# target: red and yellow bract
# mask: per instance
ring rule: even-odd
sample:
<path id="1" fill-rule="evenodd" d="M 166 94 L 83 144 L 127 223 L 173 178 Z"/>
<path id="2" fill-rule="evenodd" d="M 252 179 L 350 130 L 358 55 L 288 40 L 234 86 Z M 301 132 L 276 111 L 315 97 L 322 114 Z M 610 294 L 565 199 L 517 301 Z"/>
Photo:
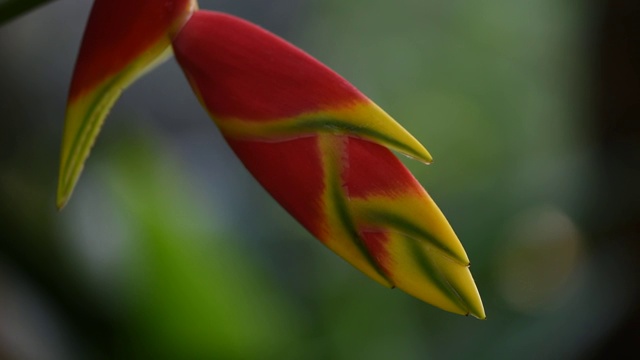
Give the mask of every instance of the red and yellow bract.
<path id="1" fill-rule="evenodd" d="M 63 145 L 58 204 L 63 205 L 70 194 L 105 116 L 122 89 L 159 59 L 170 44 L 195 93 L 216 123 L 230 146 L 251 173 L 287 211 L 324 244 L 376 281 L 388 287 L 397 287 L 416 297 L 448 311 L 485 318 L 483 306 L 469 269 L 469 260 L 456 235 L 439 209 L 423 188 L 390 150 L 395 150 L 426 163 L 431 162 L 431 156 L 421 144 L 386 113 L 339 75 L 303 51 L 260 27 L 233 16 L 216 12 L 196 10 L 196 3 L 189 1 L 151 1 L 97 0 L 92 11 L 72 82 Z M 128 14 L 119 22 L 112 23 L 109 19 L 124 8 Z M 108 30 L 114 26 L 120 28 L 113 33 Z"/>
<path id="2" fill-rule="evenodd" d="M 80 175 L 84 163 L 107 114 L 123 90 L 140 76 L 171 55 L 171 34 L 180 29 L 197 6 L 194 0 L 137 0 L 133 1 L 119 0 L 99 0 L 94 3 L 86 28 L 76 63 L 69 93 L 61 153 L 61 164 L 57 197 L 57 204 L 60 209 L 66 204 Z"/>

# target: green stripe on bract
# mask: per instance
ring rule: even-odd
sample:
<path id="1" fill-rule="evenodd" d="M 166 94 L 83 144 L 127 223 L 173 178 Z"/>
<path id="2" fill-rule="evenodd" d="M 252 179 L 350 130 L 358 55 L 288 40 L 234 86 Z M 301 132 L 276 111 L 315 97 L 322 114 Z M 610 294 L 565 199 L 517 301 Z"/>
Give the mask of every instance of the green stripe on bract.
<path id="1" fill-rule="evenodd" d="M 341 224 L 349 236 L 349 240 L 358 248 L 369 264 L 382 278 L 388 281 L 392 287 L 393 283 L 380 267 L 370 253 L 359 233 L 349 209 L 344 191 L 341 182 L 341 174 L 343 167 L 341 163 L 342 154 L 345 150 L 344 142 L 349 140 L 341 137 L 328 135 L 324 135 L 321 143 L 325 144 L 322 149 L 321 153 L 325 156 L 332 160 L 327 165 L 325 176 L 327 180 L 327 190 L 329 193 L 333 209 L 327 209 L 327 211 L 335 210 Z M 328 147 L 324 142 L 329 142 Z M 336 146 L 338 142 L 342 143 Z"/>
<path id="2" fill-rule="evenodd" d="M 378 225 L 387 225 L 395 230 L 410 236 L 415 237 L 417 241 L 424 240 L 433 246 L 442 251 L 451 258 L 463 266 L 468 266 L 469 264 L 465 259 L 460 257 L 442 242 L 440 241 L 428 231 L 407 219 L 394 213 L 388 211 L 376 209 L 367 209 L 362 211 L 361 216 L 373 224 Z"/>
<path id="3" fill-rule="evenodd" d="M 84 117 L 78 130 L 75 134 L 73 140 L 66 157 L 62 160 L 57 204 L 58 208 L 62 208 L 67 202 L 84 166 L 84 164 L 89 155 L 90 150 L 94 143 L 107 115 L 109 110 L 113 105 L 122 91 L 113 92 L 109 97 L 109 86 L 104 86 L 90 106 L 86 116 Z M 115 80 L 111 80 L 109 84 L 115 82 Z M 98 109 L 101 105 L 102 109 Z"/>
<path id="4" fill-rule="evenodd" d="M 239 120 L 233 120 L 233 122 L 241 122 L 243 130 L 238 130 L 235 124 L 229 125 L 229 121 L 219 121 L 218 124 L 223 130 L 225 134 L 238 138 L 257 139 L 280 140 L 284 140 L 289 138 L 311 134 L 324 133 L 335 135 L 347 135 L 362 138 L 389 147 L 415 159 L 428 163 L 432 161 L 431 157 L 426 158 L 415 150 L 409 145 L 395 138 L 388 136 L 383 133 L 364 126 L 359 126 L 345 120 L 334 118 L 316 117 L 303 117 L 298 119 L 260 123 L 256 122 L 250 122 Z"/>
<path id="5" fill-rule="evenodd" d="M 403 153 L 416 158 L 421 158 L 421 156 L 417 153 L 408 145 L 391 137 L 387 136 L 382 133 L 366 127 L 352 124 L 343 120 L 330 118 L 313 118 L 291 127 L 294 129 L 300 129 L 310 131 L 326 132 L 335 134 L 354 135 L 365 139 L 376 140 L 380 143 L 391 147 Z"/>
<path id="6" fill-rule="evenodd" d="M 167 45 L 152 59 L 143 58 L 134 62 L 100 86 L 98 91 L 92 93 L 93 99 L 80 123 L 79 127 L 74 136 L 67 154 L 61 160 L 61 164 L 57 204 L 58 208 L 62 208 L 68 200 L 79 177 L 85 162 L 101 128 L 109 112 L 125 88 L 149 71 L 168 59 L 171 55 L 171 48 Z M 82 96 L 68 105 L 68 109 L 81 104 L 83 100 Z M 149 48 L 154 50 L 158 44 Z"/>
<path id="7" fill-rule="evenodd" d="M 418 241 L 409 236 L 402 236 L 407 243 L 416 263 L 430 281 L 443 293 L 449 295 L 449 299 L 451 300 L 462 309 L 469 311 L 469 307 L 445 276 L 440 270 L 437 265 L 433 263 L 429 256 L 425 254 L 425 251 L 429 251 L 427 247 L 423 248 Z M 432 256 L 439 256 L 437 253 Z"/>

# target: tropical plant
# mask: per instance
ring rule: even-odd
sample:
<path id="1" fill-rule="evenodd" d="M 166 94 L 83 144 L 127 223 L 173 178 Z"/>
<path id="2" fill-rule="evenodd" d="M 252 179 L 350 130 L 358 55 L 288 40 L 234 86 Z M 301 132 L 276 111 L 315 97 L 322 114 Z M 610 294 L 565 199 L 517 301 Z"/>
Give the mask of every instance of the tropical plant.
<path id="1" fill-rule="evenodd" d="M 425 148 L 389 115 L 339 75 L 300 49 L 271 33 L 242 19 L 219 12 L 199 10 L 195 0 L 95 0 L 78 56 L 69 93 L 62 145 L 57 201 L 59 209 L 67 203 L 107 114 L 124 89 L 173 53 L 197 96 L 221 131 L 228 144 L 261 185 L 294 217 L 321 242 L 374 280 L 387 287 L 396 287 L 424 301 L 451 312 L 485 318 L 483 306 L 469 269 L 469 259 L 455 233 L 433 200 L 392 151 L 396 151 L 428 164 L 433 160 Z"/>

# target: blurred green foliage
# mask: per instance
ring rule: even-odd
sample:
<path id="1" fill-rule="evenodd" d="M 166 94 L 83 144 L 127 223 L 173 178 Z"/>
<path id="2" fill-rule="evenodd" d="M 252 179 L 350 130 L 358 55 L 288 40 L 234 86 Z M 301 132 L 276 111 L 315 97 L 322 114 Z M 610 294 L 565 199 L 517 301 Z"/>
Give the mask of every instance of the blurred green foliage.
<path id="1" fill-rule="evenodd" d="M 607 209 L 595 208 L 597 168 L 589 114 L 589 49 L 595 12 L 586 3 L 570 1 L 370 1 L 201 1 L 201 8 L 223 10 L 250 19 L 299 45 L 349 79 L 420 139 L 435 157 L 433 166 L 405 161 L 447 215 L 472 259 L 472 270 L 485 304 L 488 320 L 479 321 L 442 312 L 397 291 L 383 289 L 324 248 L 272 201 L 235 159 L 189 89 L 175 63 L 169 62 L 129 89 L 115 107 L 67 209 L 56 214 L 54 204 L 57 156 L 68 83 L 90 3 L 57 1 L 0 28 L 0 324 L 0 359 L 176 359 L 392 359 L 538 359 L 585 358 L 607 338 L 638 300 L 638 285 L 627 280 L 634 261 L 617 242 L 596 237 L 589 222 L 606 218 Z"/>
<path id="2" fill-rule="evenodd" d="M 184 170 L 177 166 L 170 153 L 158 146 L 150 146 L 142 131 L 137 136 L 129 135 L 109 157 L 109 166 L 98 173 L 106 180 L 87 192 L 105 192 L 119 213 L 114 224 L 106 225 L 107 229 L 119 228 L 129 242 L 122 274 L 123 292 L 126 296 L 124 309 L 130 334 L 130 345 L 137 357 L 168 358 L 235 358 L 240 359 L 269 357 L 285 353 L 288 347 L 295 346 L 295 337 L 281 335 L 273 331 L 275 327 L 283 334 L 292 334 L 292 312 L 287 312 L 286 304 L 270 283 L 271 279 L 262 275 L 229 234 L 224 241 L 217 240 L 216 230 L 210 226 L 205 214 L 199 210 L 197 196 L 180 175 Z M 95 222 L 102 222 L 105 218 L 94 218 Z"/>

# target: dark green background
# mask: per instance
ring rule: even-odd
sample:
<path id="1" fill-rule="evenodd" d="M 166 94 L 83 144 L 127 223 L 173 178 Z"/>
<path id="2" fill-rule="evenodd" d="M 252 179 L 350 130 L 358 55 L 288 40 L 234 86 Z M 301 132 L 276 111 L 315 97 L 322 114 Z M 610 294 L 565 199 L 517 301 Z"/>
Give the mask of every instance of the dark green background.
<path id="1" fill-rule="evenodd" d="M 201 8 L 226 11 L 257 23 L 295 43 L 345 76 L 413 133 L 435 157 L 433 166 L 405 161 L 441 207 L 466 247 L 488 317 L 486 322 L 445 313 L 396 290 L 390 291 L 374 283 L 314 240 L 257 185 L 228 148 L 191 91 L 173 59 L 128 89 L 111 113 L 71 201 L 63 212 L 56 213 L 54 202 L 60 140 L 68 84 L 91 2 L 59 0 L 0 26 L 0 359 L 589 359 L 614 356 L 640 340 L 638 277 L 639 236 L 640 40 L 638 1 L 569 1 L 453 0 L 201 1 Z"/>

